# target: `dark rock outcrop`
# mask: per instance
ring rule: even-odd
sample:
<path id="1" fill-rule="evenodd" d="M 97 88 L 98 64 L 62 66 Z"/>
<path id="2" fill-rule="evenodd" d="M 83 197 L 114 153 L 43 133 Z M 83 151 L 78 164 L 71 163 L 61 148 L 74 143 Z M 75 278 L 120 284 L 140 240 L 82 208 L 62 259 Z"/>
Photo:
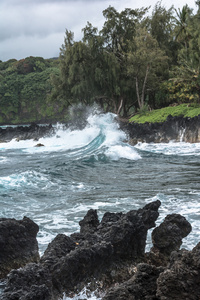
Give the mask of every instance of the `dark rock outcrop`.
<path id="1" fill-rule="evenodd" d="M 48 269 L 44 267 L 40 264 L 33 263 L 29 263 L 23 268 L 16 270 L 12 270 L 8 276 L 7 286 L 9 286 L 9 291 L 13 291 L 6 293 L 6 289 L 4 294 L 0 298 L 6 300 L 10 299 L 11 300 L 17 300 L 21 299 L 25 300 L 48 300 L 52 299 L 52 288 L 51 275 L 48 270 Z"/>
<path id="2" fill-rule="evenodd" d="M 84 218 L 84 219 L 79 222 L 80 228 L 80 233 L 83 234 L 94 233 L 96 231 L 99 224 L 99 222 L 97 212 L 96 210 L 91 210 L 93 209 L 89 210 Z"/>
<path id="3" fill-rule="evenodd" d="M 159 300 L 180 300 L 185 299 L 196 300 L 200 299 L 200 243 L 198 243 L 196 247 L 194 247 L 192 251 L 182 250 L 172 253 L 171 260 L 169 266 L 165 270 L 165 271 L 160 274 L 157 281 L 157 296 Z"/>
<path id="4" fill-rule="evenodd" d="M 142 263 L 136 266 L 136 273 L 129 280 L 109 289 L 107 293 L 102 299 L 105 300 L 145 300 L 181 300 L 185 299 L 192 300 L 199 300 L 200 298 L 200 243 L 198 243 L 191 252 L 184 249 L 172 252 L 170 262 L 167 267 L 157 267 L 151 264 Z"/>
<path id="5" fill-rule="evenodd" d="M 37 141 L 40 138 L 48 135 L 52 135 L 54 133 L 54 129 L 52 125 L 40 126 L 34 123 L 33 123 L 29 126 L 20 126 L 12 127 L 0 128 L 0 141 L 3 142 L 8 142 L 12 140 L 12 139 L 16 139 L 16 141 L 31 139 L 33 139 Z"/>
<path id="6" fill-rule="evenodd" d="M 121 129 L 126 131 L 129 136 L 130 140 L 129 142 L 134 145 L 138 142 L 146 142 L 148 143 L 153 142 L 157 143 L 162 142 L 177 141 L 181 141 L 193 143 L 200 142 L 200 115 L 194 118 L 172 117 L 170 114 L 165 122 L 157 123 L 148 123 L 140 124 L 132 122 L 132 123 L 125 122 L 119 121 Z"/>
<path id="7" fill-rule="evenodd" d="M 165 255 L 170 255 L 172 251 L 179 250 L 182 243 L 182 239 L 188 235 L 191 232 L 192 228 L 190 223 L 182 216 L 178 214 L 172 214 L 167 216 L 161 224 L 153 230 L 152 234 L 152 238 L 153 246 L 152 250 L 157 250 L 164 254 Z"/>
<path id="8" fill-rule="evenodd" d="M 33 299 L 43 299 L 47 300 L 52 299 L 57 299 L 65 292 L 67 293 L 81 288 L 94 278 L 101 280 L 112 278 L 109 274 L 115 269 L 119 269 L 119 265 L 123 265 L 124 261 L 131 262 L 139 258 L 144 257 L 146 238 L 148 229 L 153 227 L 158 216 L 158 209 L 160 205 L 160 201 L 156 201 L 147 205 L 142 209 L 130 211 L 126 214 L 119 213 L 115 214 L 106 213 L 100 223 L 99 223 L 96 211 L 90 210 L 84 219 L 80 222 L 81 228 L 80 233 L 72 234 L 70 238 L 63 235 L 57 236 L 48 247 L 43 256 L 38 264 L 27 264 L 24 269 L 16 270 L 10 272 L 6 288 L 1 299 L 17 299 L 14 295 L 23 295 L 23 299 Z"/>
<path id="9" fill-rule="evenodd" d="M 170 214 L 172 215 L 167 215 L 163 222 L 157 227 L 152 231 L 152 240 L 153 246 L 147 256 L 150 260 L 150 262 L 156 265 L 165 265 L 169 262 L 171 253 L 179 250 L 182 243 L 182 239 L 190 233 L 192 229 L 191 224 L 182 216 L 178 214 Z"/>
<path id="10" fill-rule="evenodd" d="M 10 269 L 15 269 L 21 267 L 30 262 L 39 262 L 38 244 L 36 238 L 37 232 L 38 234 L 39 229 L 38 225 L 28 218 L 24 216 L 23 220 L 8 219 L 2 218 L 0 220 L 0 278 L 5 278 L 7 274 L 12 270 Z"/>
<path id="11" fill-rule="evenodd" d="M 43 144 L 39 143 L 34 146 L 36 147 L 43 147 L 45 145 Z"/>
<path id="12" fill-rule="evenodd" d="M 104 300 L 165 300 L 200 299 L 200 243 L 191 251 L 179 250 L 182 240 L 191 230 L 191 226 L 183 216 L 176 214 L 168 215 L 163 222 L 152 231 L 153 245 L 150 253 L 145 253 L 145 247 L 147 231 L 154 226 L 157 218 L 160 201 L 155 201 L 138 210 L 132 210 L 125 214 L 121 213 L 105 213 L 100 223 L 96 210 L 89 210 L 85 217 L 80 222 L 80 232 L 75 233 L 68 237 L 60 233 L 49 245 L 38 263 L 29 263 L 23 268 L 10 271 L 5 289 L 0 299 L 5 300 L 56 300 L 61 298 L 64 293 L 69 297 L 90 283 L 90 290 L 98 289 Z M 30 233 L 36 235 L 35 225 L 31 224 L 29 219 L 25 218 L 24 222 L 29 224 Z M 14 235 L 18 234 L 18 230 L 10 232 Z"/>
<path id="13" fill-rule="evenodd" d="M 190 299 L 195 300 L 200 299 L 200 289 L 199 285 L 200 279 L 200 242 L 192 251 L 182 250 L 178 251 L 182 242 L 182 238 L 188 235 L 191 230 L 191 224 L 182 216 L 177 214 L 167 215 L 164 222 L 154 229 L 152 233 L 153 247 L 150 253 L 147 253 L 148 263 L 137 264 L 135 268 L 136 272 L 129 280 L 109 289 L 103 300 L 113 300 L 117 299 L 126 300 L 141 300 L 145 299 L 152 300 L 175 300 Z"/>
<path id="14" fill-rule="evenodd" d="M 106 295 L 101 299 L 106 300 L 144 300 L 142 299 L 150 300 L 154 300 L 158 298 L 156 298 L 157 286 L 157 280 L 159 276 L 160 273 L 164 271 L 164 268 L 160 267 L 158 268 L 152 265 L 151 265 L 143 263 L 137 265 L 135 275 L 133 276 L 127 281 L 115 287 L 110 289 Z"/>

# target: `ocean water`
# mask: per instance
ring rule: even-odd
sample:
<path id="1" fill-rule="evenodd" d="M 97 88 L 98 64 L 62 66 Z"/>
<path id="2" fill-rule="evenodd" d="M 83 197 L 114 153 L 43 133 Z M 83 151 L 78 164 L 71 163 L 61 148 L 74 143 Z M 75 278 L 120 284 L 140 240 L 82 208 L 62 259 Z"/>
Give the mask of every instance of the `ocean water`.
<path id="1" fill-rule="evenodd" d="M 51 240 L 59 233 L 70 234 L 79 230 L 79 222 L 90 208 L 97 209 L 100 220 L 106 211 L 115 212 L 126 212 L 132 209 L 138 209 L 150 202 L 159 199 L 161 203 L 157 224 L 160 224 L 167 214 L 174 213 L 181 213 L 191 224 L 193 229 L 189 236 L 183 240 L 182 248 L 191 249 L 199 242 L 200 214 L 200 144 L 192 144 L 183 142 L 163 144 L 151 144 L 139 143 L 134 147 L 126 143 L 127 137 L 125 133 L 120 130 L 113 114 L 91 114 L 88 118 L 88 125 L 82 130 L 74 130 L 66 129 L 60 123 L 56 127 L 56 134 L 51 137 L 42 138 L 38 141 L 45 147 L 33 147 L 38 143 L 32 140 L 18 141 L 13 140 L 7 143 L 0 143 L 0 217 L 21 219 L 26 215 L 39 225 L 40 230 L 37 237 L 41 255 Z M 151 246 L 150 232 L 147 244 L 147 251 Z M 84 292 L 78 296 L 73 299 L 84 299 Z M 93 294 L 87 299 L 97 299 Z"/>

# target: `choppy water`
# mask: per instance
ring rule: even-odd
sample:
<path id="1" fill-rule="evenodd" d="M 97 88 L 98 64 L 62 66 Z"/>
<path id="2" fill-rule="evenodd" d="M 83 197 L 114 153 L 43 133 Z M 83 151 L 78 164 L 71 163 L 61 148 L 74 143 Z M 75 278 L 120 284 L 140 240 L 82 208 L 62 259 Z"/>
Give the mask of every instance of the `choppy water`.
<path id="1" fill-rule="evenodd" d="M 40 227 L 38 238 L 40 253 L 44 251 L 48 243 L 59 233 L 69 234 L 79 230 L 79 222 L 90 208 L 97 209 L 100 219 L 106 211 L 117 212 L 121 211 L 126 212 L 131 209 L 137 209 L 154 200 L 159 199 L 162 203 L 160 210 L 160 215 L 157 224 L 161 222 L 168 213 L 179 213 L 183 215 L 191 222 L 193 229 L 192 233 L 184 240 L 183 246 L 190 250 L 199 240 L 200 216 L 200 144 L 179 143 L 159 144 L 139 144 L 134 147 L 127 144 L 125 133 L 119 130 L 118 125 L 114 120 L 114 114 L 96 114 L 89 117 L 87 126 L 82 130 L 65 130 L 61 125 L 57 126 L 57 131 L 54 137 L 42 138 L 38 141 L 46 147 L 35 148 L 36 142 L 32 140 L 4 143 L 0 143 L 0 217 L 4 217 L 20 219 L 26 216 L 35 221 Z"/>

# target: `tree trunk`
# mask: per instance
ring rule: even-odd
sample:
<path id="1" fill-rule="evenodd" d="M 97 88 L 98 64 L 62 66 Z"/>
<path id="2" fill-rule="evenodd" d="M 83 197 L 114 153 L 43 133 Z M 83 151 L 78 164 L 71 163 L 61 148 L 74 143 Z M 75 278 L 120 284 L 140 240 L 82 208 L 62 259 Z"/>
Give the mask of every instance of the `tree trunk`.
<path id="1" fill-rule="evenodd" d="M 120 104 L 117 111 L 117 115 L 119 115 L 122 108 L 123 102 L 123 97 L 120 102 Z"/>
<path id="2" fill-rule="evenodd" d="M 150 66 L 148 65 L 147 65 L 144 81 L 143 83 L 141 96 L 140 97 L 139 88 L 138 78 L 136 75 L 136 91 L 138 104 L 140 109 L 142 109 L 144 105 L 144 103 L 145 89 L 146 85 L 149 71 Z"/>
<path id="3" fill-rule="evenodd" d="M 142 92 L 141 99 L 141 106 L 143 107 L 144 106 L 144 102 L 145 90 L 147 80 L 149 69 L 149 65 L 147 65 L 145 77 L 143 84 Z"/>
<path id="4" fill-rule="evenodd" d="M 136 75 L 136 89 L 137 99 L 139 107 L 140 108 L 141 108 L 141 104 L 139 92 L 139 88 L 138 79 Z"/>

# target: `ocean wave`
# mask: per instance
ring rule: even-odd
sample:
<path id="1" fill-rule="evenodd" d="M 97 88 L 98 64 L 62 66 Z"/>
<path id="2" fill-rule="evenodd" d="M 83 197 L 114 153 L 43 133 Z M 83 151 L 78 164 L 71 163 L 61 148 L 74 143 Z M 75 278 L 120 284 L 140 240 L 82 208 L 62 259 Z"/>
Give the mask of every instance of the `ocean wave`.
<path id="1" fill-rule="evenodd" d="M 123 158 L 131 160 L 136 160 L 141 159 L 141 156 L 137 153 L 133 147 L 121 145 L 115 145 L 110 147 L 106 150 L 105 154 L 113 160 L 117 160 L 121 158 Z"/>
<path id="2" fill-rule="evenodd" d="M 77 160 L 86 158 L 103 161 L 106 157 L 112 160 L 117 160 L 121 158 L 132 160 L 136 160 L 141 158 L 136 149 L 135 148 L 123 142 L 126 140 L 126 134 L 120 129 L 118 124 L 115 120 L 116 115 L 109 113 L 106 114 L 98 114 L 90 115 L 87 120 L 87 126 L 81 130 L 71 130 L 70 128 L 66 129 L 64 125 L 60 124 L 55 128 L 56 132 L 53 136 L 40 138 L 37 142 L 33 140 L 22 140 L 18 141 L 14 139 L 7 143 L 2 143 L 0 146 L 0 150 L 2 151 L 10 149 L 16 149 L 31 154 L 52 153 L 65 152 L 66 157 L 69 159 Z M 40 147 L 34 147 L 38 144 L 44 145 Z"/>
<path id="3" fill-rule="evenodd" d="M 4 164 L 4 163 L 8 162 L 8 158 L 6 157 L 0 156 L 0 164 Z"/>
<path id="4" fill-rule="evenodd" d="M 50 182 L 48 176 L 46 176 L 43 174 L 34 170 L 29 170 L 31 171 L 26 171 L 19 173 L 14 173 L 8 176 L 6 176 L 0 177 L 0 186 L 6 188 L 18 188 L 23 186 L 26 187 L 32 186 L 33 188 L 34 186 L 36 187 L 40 186 L 42 188 L 50 188 L 48 187 L 54 183 Z"/>

